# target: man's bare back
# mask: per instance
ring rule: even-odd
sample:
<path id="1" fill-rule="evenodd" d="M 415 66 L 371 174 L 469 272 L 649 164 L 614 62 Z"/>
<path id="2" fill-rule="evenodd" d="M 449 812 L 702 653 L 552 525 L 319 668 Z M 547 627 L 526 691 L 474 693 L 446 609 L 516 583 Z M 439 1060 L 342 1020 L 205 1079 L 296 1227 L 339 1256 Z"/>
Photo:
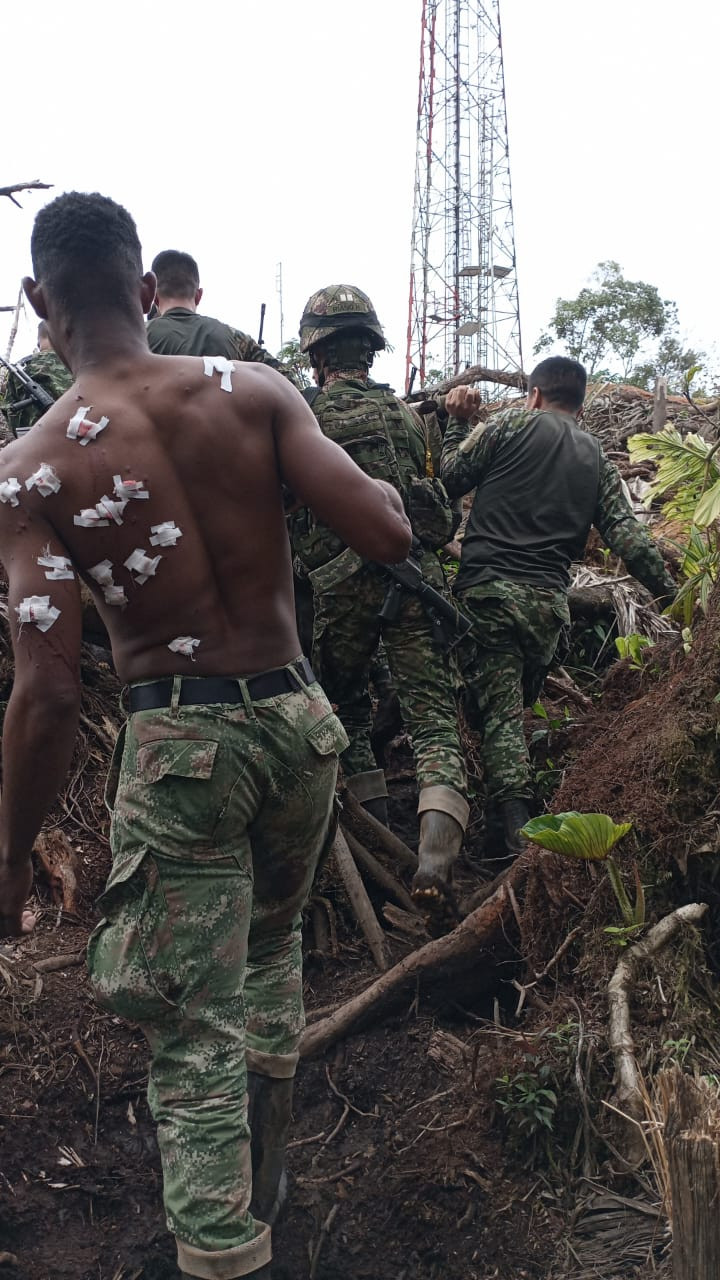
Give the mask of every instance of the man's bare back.
<path id="1" fill-rule="evenodd" d="M 327 445 L 303 399 L 282 377 L 262 366 L 219 361 L 217 369 L 201 358 L 152 356 L 149 352 L 84 373 L 29 434 L 0 454 L 0 485 L 16 478 L 20 485 L 18 510 L 4 506 L 5 529 L 15 524 L 17 535 L 12 541 L 11 614 L 33 597 L 49 597 L 49 608 L 61 611 L 51 626 L 61 634 L 78 612 L 78 583 L 43 562 L 47 556 L 67 558 L 92 591 L 111 638 L 117 671 L 125 682 L 169 674 L 250 674 L 289 663 L 300 651 L 294 618 L 291 563 L 282 502 L 281 479 L 305 499 L 310 489 L 347 521 L 349 493 L 338 494 L 337 484 L 357 485 L 356 469 Z M 368 527 L 352 530 L 356 542 L 374 536 Z M 335 499 L 319 470 L 331 471 Z"/>

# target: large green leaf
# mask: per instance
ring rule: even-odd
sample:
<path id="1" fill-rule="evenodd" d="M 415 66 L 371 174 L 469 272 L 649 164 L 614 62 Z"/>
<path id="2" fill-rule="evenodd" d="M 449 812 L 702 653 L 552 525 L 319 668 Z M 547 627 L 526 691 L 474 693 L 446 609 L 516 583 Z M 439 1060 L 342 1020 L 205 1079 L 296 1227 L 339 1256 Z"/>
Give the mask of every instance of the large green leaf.
<path id="1" fill-rule="evenodd" d="M 718 480 L 706 490 L 700 499 L 694 514 L 694 522 L 699 528 L 703 528 L 710 524 L 720 516 L 720 480 Z"/>
<path id="2" fill-rule="evenodd" d="M 549 850 L 582 860 L 604 860 L 617 842 L 631 830 L 632 823 L 615 824 L 608 815 L 601 813 L 583 813 L 572 811 L 555 815 L 547 814 L 530 820 L 522 829 L 520 833 L 523 837 Z"/>

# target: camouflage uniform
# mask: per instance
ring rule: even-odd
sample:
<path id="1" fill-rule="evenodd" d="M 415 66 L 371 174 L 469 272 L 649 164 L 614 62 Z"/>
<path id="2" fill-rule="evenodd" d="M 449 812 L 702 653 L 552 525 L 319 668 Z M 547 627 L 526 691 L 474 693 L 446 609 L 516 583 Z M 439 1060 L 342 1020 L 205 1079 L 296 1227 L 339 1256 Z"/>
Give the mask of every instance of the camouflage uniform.
<path id="1" fill-rule="evenodd" d="M 250 336 L 211 317 L 205 316 L 183 307 L 175 307 L 149 321 L 146 330 L 150 349 L 154 354 L 205 356 L 219 355 L 229 359 L 247 362 L 261 362 L 270 366 L 295 384 L 294 375 Z"/>
<path id="2" fill-rule="evenodd" d="M 364 562 L 307 512 L 299 512 L 291 521 L 293 549 L 309 571 L 314 593 L 315 617 L 312 660 L 319 679 L 335 705 L 351 742 L 341 758 L 346 776 L 371 775 L 376 786 L 377 767 L 371 745 L 371 704 L 368 688 L 369 672 L 381 638 L 399 698 L 404 725 L 412 738 L 419 790 L 442 786 L 458 793 L 460 815 L 463 811 L 467 777 L 459 739 L 453 682 L 447 658 L 433 641 L 432 627 L 420 599 L 408 592 L 401 595 L 397 620 L 386 622 L 378 618 L 391 582 L 379 567 Z M 335 439 L 335 426 L 357 419 L 357 437 L 345 446 L 364 471 L 382 477 L 395 484 L 411 508 L 415 500 L 416 521 L 422 523 L 422 494 L 414 486 L 427 478 L 425 436 L 415 416 L 388 389 L 357 377 L 339 377 L 324 387 L 312 404 L 324 433 Z M 442 569 L 434 551 L 424 548 L 419 564 L 425 577 L 439 591 L 446 589 Z M 392 442 L 392 458 L 388 452 L 388 442 L 377 429 L 382 421 Z M 450 522 L 449 507 L 443 492 L 444 516 Z M 439 546 L 447 540 L 448 532 L 437 539 Z M 375 446 L 382 460 L 371 457 Z M 372 798 L 358 789 L 359 799 Z"/>
<path id="3" fill-rule="evenodd" d="M 303 1025 L 301 915 L 319 861 L 334 835 L 333 802 L 339 751 L 348 740 L 319 685 L 252 703 L 242 680 L 245 703 L 135 712 L 128 721 L 111 767 L 107 798 L 114 803 L 111 830 L 113 867 L 100 904 L 105 917 L 90 938 L 88 960 L 93 991 L 101 1004 L 142 1027 L 152 1052 L 148 1098 L 158 1126 L 168 1227 L 177 1237 L 180 1268 L 194 1275 L 240 1276 L 270 1260 L 269 1232 L 249 1214 L 251 1184 L 245 1069 L 273 1078 L 294 1076 Z"/>
<path id="4" fill-rule="evenodd" d="M 467 695 L 483 738 L 483 754 L 489 798 L 494 803 L 531 798 L 529 761 L 523 730 L 523 709 L 538 698 L 562 628 L 570 622 L 567 601 L 568 567 L 572 559 L 581 557 L 590 527 L 594 524 L 612 551 L 623 559 L 629 571 L 666 604 L 674 596 L 675 586 L 653 541 L 635 517 L 623 493 L 620 475 L 606 458 L 597 440 L 580 429 L 572 417 L 522 409 L 502 410 L 477 428 L 452 417 L 443 442 L 441 476 L 450 494 L 457 497 L 477 487 L 456 586 L 462 608 L 476 623 L 459 656 Z M 521 477 L 526 489 L 519 501 L 516 493 L 501 505 L 503 476 L 521 470 L 515 450 L 523 448 L 523 435 L 543 420 L 563 418 L 559 431 L 550 424 L 547 445 L 566 445 L 571 455 L 558 454 L 557 470 L 551 474 L 561 488 L 549 494 L 536 468 Z M 495 489 L 487 483 L 499 476 Z M 539 512 L 544 523 L 534 521 Z"/>
<path id="5" fill-rule="evenodd" d="M 33 354 L 19 362 L 25 372 L 56 400 L 68 390 L 73 381 L 73 376 L 54 351 L 47 350 Z M 34 425 L 47 411 L 31 399 L 21 382 L 9 373 L 3 395 L 2 408 L 10 429 L 14 436 L 22 435 Z M 16 410 L 12 409 L 13 403 L 29 401 Z"/>

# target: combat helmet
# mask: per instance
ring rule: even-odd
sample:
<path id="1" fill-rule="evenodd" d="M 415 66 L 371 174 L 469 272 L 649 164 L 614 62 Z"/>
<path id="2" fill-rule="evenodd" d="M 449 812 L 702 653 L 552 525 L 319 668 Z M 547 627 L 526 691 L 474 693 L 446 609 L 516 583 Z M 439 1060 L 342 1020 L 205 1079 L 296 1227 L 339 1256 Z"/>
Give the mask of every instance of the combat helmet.
<path id="1" fill-rule="evenodd" d="M 370 298 L 356 286 L 340 284 L 328 286 L 315 292 L 306 303 L 300 323 L 300 351 L 304 353 L 321 341 L 344 331 L 361 329 L 369 332 L 372 336 L 374 350 L 382 350 L 386 344 L 382 328 Z"/>

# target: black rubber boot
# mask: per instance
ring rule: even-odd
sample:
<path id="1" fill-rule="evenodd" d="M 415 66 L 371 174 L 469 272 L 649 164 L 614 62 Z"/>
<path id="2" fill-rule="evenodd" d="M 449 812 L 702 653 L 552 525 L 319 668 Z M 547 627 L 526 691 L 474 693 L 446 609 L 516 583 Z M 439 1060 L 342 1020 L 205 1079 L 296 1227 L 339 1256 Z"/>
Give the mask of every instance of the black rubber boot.
<path id="1" fill-rule="evenodd" d="M 251 1132 L 252 1194 L 250 1211 L 256 1220 L 273 1226 L 287 1197 L 287 1177 L 285 1167 L 285 1153 L 288 1133 L 292 1117 L 293 1078 L 279 1080 L 248 1070 L 248 1122 Z"/>
<path id="2" fill-rule="evenodd" d="M 502 822 L 508 863 L 512 861 L 523 852 L 525 842 L 519 833 L 521 828 L 531 819 L 528 807 L 525 801 L 521 799 L 510 799 L 499 804 L 498 809 Z"/>
<path id="3" fill-rule="evenodd" d="M 362 806 L 369 814 L 386 827 L 389 827 L 388 806 L 388 800 L 387 796 L 378 796 L 360 802 Z"/>

